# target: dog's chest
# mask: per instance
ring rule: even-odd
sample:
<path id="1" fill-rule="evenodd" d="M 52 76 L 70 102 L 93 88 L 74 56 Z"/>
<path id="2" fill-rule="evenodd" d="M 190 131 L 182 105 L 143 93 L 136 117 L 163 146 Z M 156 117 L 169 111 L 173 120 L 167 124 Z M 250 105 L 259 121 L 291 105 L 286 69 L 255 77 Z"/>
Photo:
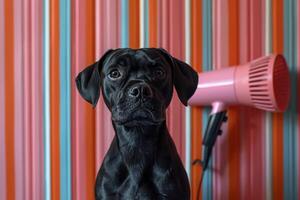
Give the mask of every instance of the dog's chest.
<path id="1" fill-rule="evenodd" d="M 128 171 L 128 175 L 132 177 L 136 182 L 140 182 L 142 178 L 143 177 L 147 176 L 151 171 L 154 164 L 154 160 L 156 156 L 156 148 L 153 147 L 151 143 L 142 142 L 144 143 L 138 145 L 128 146 L 126 148 L 122 149 L 121 150 L 123 161 Z"/>

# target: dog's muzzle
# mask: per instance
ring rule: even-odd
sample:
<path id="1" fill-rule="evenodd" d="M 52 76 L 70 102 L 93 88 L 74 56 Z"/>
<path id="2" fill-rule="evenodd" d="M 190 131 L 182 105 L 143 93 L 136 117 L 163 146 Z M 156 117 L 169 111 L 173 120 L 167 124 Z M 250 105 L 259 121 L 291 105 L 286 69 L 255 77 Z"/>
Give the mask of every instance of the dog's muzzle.
<path id="1" fill-rule="evenodd" d="M 146 100 L 153 97 L 153 92 L 151 88 L 148 84 L 144 83 L 137 83 L 133 85 L 132 85 L 130 89 L 128 91 L 128 96 L 131 98 L 138 99 L 142 99 L 143 101 L 147 101 Z"/>
<path id="2" fill-rule="evenodd" d="M 156 99 L 152 88 L 147 83 L 143 82 L 136 82 L 129 86 L 123 96 L 127 96 L 120 102 L 118 104 L 113 111 L 113 121 L 123 124 L 129 124 L 134 122 L 134 124 L 138 123 L 153 124 L 161 123 L 165 118 L 162 107 L 161 102 L 157 99 Z"/>

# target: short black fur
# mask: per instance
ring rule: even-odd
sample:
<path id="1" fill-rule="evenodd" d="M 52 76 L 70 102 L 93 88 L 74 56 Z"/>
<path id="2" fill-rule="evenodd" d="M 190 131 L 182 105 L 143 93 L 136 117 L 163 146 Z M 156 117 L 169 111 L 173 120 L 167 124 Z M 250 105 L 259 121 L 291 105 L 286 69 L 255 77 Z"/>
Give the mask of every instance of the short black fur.
<path id="1" fill-rule="evenodd" d="M 185 171 L 176 149 L 175 145 L 168 131 L 166 124 L 166 109 L 171 101 L 174 85 L 180 100 L 185 105 L 194 92 L 198 82 L 197 73 L 188 65 L 171 56 L 165 50 L 152 48 L 136 49 L 123 49 L 109 50 L 99 61 L 83 70 L 76 78 L 77 87 L 82 97 L 95 107 L 100 95 L 101 87 L 105 103 L 112 113 L 112 122 L 116 134 L 106 155 L 97 176 L 95 188 L 96 200 L 127 200 L 131 199 L 152 200 L 166 199 L 177 200 L 190 200 L 189 182 Z"/>

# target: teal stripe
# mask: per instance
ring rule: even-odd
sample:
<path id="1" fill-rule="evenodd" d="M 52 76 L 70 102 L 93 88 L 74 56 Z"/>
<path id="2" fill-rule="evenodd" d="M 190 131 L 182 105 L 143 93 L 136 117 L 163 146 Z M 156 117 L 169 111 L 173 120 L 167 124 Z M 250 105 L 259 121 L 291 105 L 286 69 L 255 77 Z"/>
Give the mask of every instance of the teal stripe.
<path id="1" fill-rule="evenodd" d="M 44 199 L 46 200 L 50 200 L 51 198 L 51 177 L 50 166 L 51 162 L 50 157 L 50 51 L 50 16 L 49 12 L 50 8 L 49 4 L 49 0 L 44 0 L 43 11 L 43 47 L 43 98 L 44 126 L 44 158 L 45 184 L 45 195 Z"/>
<path id="2" fill-rule="evenodd" d="M 296 1 L 290 1 L 286 0 L 284 3 L 284 54 L 286 59 L 289 66 L 290 73 L 291 79 L 291 98 L 290 103 L 288 109 L 284 114 L 284 199 L 298 199 L 297 182 L 297 162 L 296 164 L 297 156 L 296 152 L 297 132 L 297 114 L 296 110 L 297 100 L 297 59 L 296 36 L 296 18 L 297 14 L 296 9 Z"/>
<path id="3" fill-rule="evenodd" d="M 71 85 L 70 74 L 71 73 L 70 64 L 71 59 L 70 56 L 70 51 L 71 47 L 70 42 L 71 37 L 70 32 L 71 15 L 70 10 L 70 0 L 61 0 L 60 3 L 60 199 L 67 200 L 71 200 L 71 155 L 70 148 L 71 150 L 70 131 L 71 127 L 70 116 L 70 106 L 71 108 L 70 97 L 71 93 L 70 92 Z"/>
<path id="4" fill-rule="evenodd" d="M 149 47 L 149 2 L 148 0 L 144 0 L 144 41 L 145 39 L 144 43 L 145 47 Z"/>
<path id="5" fill-rule="evenodd" d="M 129 40 L 128 36 L 129 34 L 128 25 L 129 27 L 128 20 L 128 0 L 121 0 L 121 47 L 124 48 L 129 46 Z"/>
<path id="6" fill-rule="evenodd" d="M 202 43 L 203 47 L 202 46 L 203 52 L 203 71 L 207 71 L 212 70 L 212 1 L 210 0 L 203 0 L 202 10 L 203 16 L 203 21 L 202 25 L 203 35 Z M 210 200 L 213 198 L 212 195 L 213 194 L 212 189 L 213 184 L 212 183 L 212 177 L 213 177 L 211 168 L 212 166 L 212 162 L 213 158 L 211 158 L 208 169 L 207 170 L 203 180 L 202 191 L 202 196 L 203 200 Z M 202 125 L 202 133 L 206 132 L 205 131 L 206 126 L 208 122 L 208 115 L 209 117 L 210 108 L 205 108 L 202 115 L 202 120 L 203 118 Z"/>
<path id="7" fill-rule="evenodd" d="M 299 68 L 300 63 L 297 62 L 297 59 L 299 59 L 300 50 L 298 45 L 297 47 L 297 45 L 300 39 L 300 32 L 296 31 L 299 30 L 300 22 L 298 17 L 300 10 L 298 10 L 300 2 L 299 0 L 296 2 L 293 1 L 294 19 L 295 19 L 294 24 L 295 33 L 294 37 L 294 41 L 295 47 L 293 52 L 295 56 L 294 59 L 295 64 L 294 67 L 297 75 L 295 77 L 295 83 L 299 82 L 299 71 L 297 71 L 297 65 Z M 296 179 L 295 190 L 296 199 L 300 199 L 299 188 L 299 172 L 300 168 L 299 163 L 299 146 L 299 129 L 298 127 L 300 124 L 298 124 L 299 120 L 299 112 L 298 114 L 296 113 L 295 118 L 295 127 L 296 131 L 295 142 L 295 159 L 294 159 L 296 163 L 295 166 L 295 175 Z M 295 93 L 295 108 L 294 112 L 297 112 L 296 109 L 298 108 L 299 111 L 300 102 L 299 104 L 300 99 L 298 99 L 300 95 L 300 89 L 297 84 L 294 87 Z"/>

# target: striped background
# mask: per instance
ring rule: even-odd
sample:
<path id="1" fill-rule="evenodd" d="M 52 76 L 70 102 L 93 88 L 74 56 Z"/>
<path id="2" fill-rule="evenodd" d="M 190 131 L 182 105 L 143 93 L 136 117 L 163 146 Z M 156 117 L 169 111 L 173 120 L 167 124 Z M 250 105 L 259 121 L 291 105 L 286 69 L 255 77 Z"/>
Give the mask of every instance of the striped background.
<path id="1" fill-rule="evenodd" d="M 110 115 L 102 100 L 94 111 L 79 95 L 75 88 L 74 79 L 78 72 L 99 58 L 108 48 L 127 47 L 164 47 L 173 55 L 189 63 L 199 72 L 220 68 L 225 66 L 241 64 L 255 58 L 272 52 L 284 54 L 290 67 L 292 83 L 292 97 L 288 111 L 283 114 L 272 114 L 245 107 L 232 107 L 229 112 L 229 121 L 222 136 L 218 138 L 210 168 L 205 175 L 201 199 L 282 199 L 291 200 L 300 198 L 300 155 L 299 151 L 300 137 L 300 108 L 299 104 L 300 76 L 300 0 L 97 0 L 0 0 L 0 200 L 24 199 L 29 200 L 76 200 L 93 199 L 94 178 L 114 134 L 111 126 Z M 191 180 L 192 193 L 195 200 L 201 169 L 198 165 L 192 166 L 191 161 L 200 157 L 202 134 L 208 119 L 209 108 L 183 108 L 175 94 L 168 112 L 168 126 Z"/>

